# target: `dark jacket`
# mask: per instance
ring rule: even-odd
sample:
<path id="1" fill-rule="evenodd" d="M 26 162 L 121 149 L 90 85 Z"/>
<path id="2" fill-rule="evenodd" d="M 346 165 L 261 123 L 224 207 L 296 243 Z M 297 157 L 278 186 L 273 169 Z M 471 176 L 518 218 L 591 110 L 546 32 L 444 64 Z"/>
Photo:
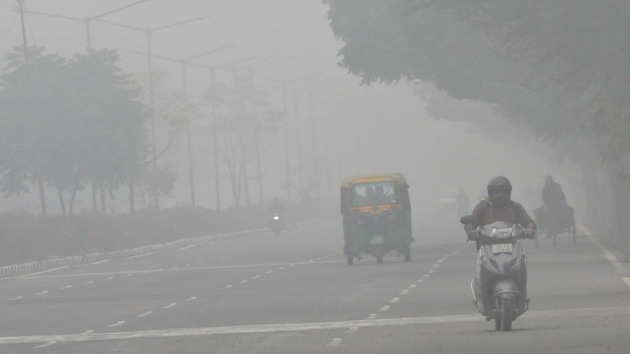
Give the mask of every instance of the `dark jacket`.
<path id="1" fill-rule="evenodd" d="M 468 224 L 464 226 L 466 231 L 474 230 L 477 226 L 489 224 L 497 221 L 501 221 L 520 224 L 526 228 L 534 231 L 537 227 L 536 224 L 528 214 L 520 203 L 511 200 L 503 206 L 497 206 L 492 204 L 490 200 L 483 198 L 475 207 L 471 215 L 476 222 L 476 224 Z"/>

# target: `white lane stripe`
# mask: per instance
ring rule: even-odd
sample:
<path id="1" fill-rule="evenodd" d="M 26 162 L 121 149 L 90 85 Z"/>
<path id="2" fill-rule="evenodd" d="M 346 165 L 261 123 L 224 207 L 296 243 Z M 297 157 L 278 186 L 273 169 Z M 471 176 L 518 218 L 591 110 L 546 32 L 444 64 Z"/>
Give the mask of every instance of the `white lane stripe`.
<path id="1" fill-rule="evenodd" d="M 50 293 L 46 290 L 43 291 L 35 294 L 33 295 L 38 296 L 44 295 Z"/>
<path id="2" fill-rule="evenodd" d="M 261 275 L 257 275 L 253 277 L 251 278 L 253 279 L 257 279 L 261 277 Z"/>
<path id="3" fill-rule="evenodd" d="M 389 310 L 391 306 L 390 305 L 386 305 L 382 307 L 379 311 L 381 311 L 381 312 Z"/>
<path id="4" fill-rule="evenodd" d="M 150 256 L 155 254 L 158 252 L 151 252 L 149 253 L 141 254 L 128 257 L 127 260 L 139 258 Z"/>
<path id="5" fill-rule="evenodd" d="M 243 280 L 239 283 L 244 284 L 248 282 L 249 281 L 245 280 Z"/>
<path id="6" fill-rule="evenodd" d="M 185 300 L 185 301 L 189 302 L 187 301 L 193 301 L 197 299 L 197 297 L 195 296 L 193 296 Z"/>
<path id="7" fill-rule="evenodd" d="M 38 272 L 31 273 L 17 277 L 19 279 L 23 278 L 27 278 L 35 275 L 39 275 L 65 269 L 70 267 L 68 266 L 61 266 L 63 267 L 59 267 L 42 271 Z"/>
<path id="8" fill-rule="evenodd" d="M 423 281 L 423 279 L 419 279 L 418 281 L 417 279 L 417 283 L 422 283 Z"/>
<path id="9" fill-rule="evenodd" d="M 234 286 L 232 285 L 228 285 L 224 288 L 227 289 L 231 288 Z"/>
<path id="10" fill-rule="evenodd" d="M 374 314 L 367 315 L 369 316 L 365 319 L 368 320 L 372 320 L 376 318 L 377 316 L 377 315 L 373 313 Z"/>
<path id="11" fill-rule="evenodd" d="M 162 309 L 168 309 L 173 307 L 177 305 L 177 303 L 172 303 L 168 305 L 162 307 Z"/>
<path id="12" fill-rule="evenodd" d="M 109 281 L 114 279 L 114 277 L 109 277 L 105 279 L 105 281 Z"/>
<path id="13" fill-rule="evenodd" d="M 58 342 L 53 341 L 52 342 L 48 342 L 48 343 L 33 347 L 34 349 L 38 349 L 43 348 L 56 344 Z"/>
<path id="14" fill-rule="evenodd" d="M 194 245 L 191 245 L 178 249 L 178 251 L 181 251 L 189 249 L 200 246 L 196 244 L 192 244 Z"/>
<path id="15" fill-rule="evenodd" d="M 432 269 L 428 271 L 428 274 L 433 274 L 435 271 L 435 269 Z"/>
<path id="16" fill-rule="evenodd" d="M 64 290 L 72 288 L 72 285 L 69 285 L 65 286 L 61 288 L 60 289 L 60 290 Z"/>
<path id="17" fill-rule="evenodd" d="M 379 319 L 333 322 L 270 324 L 197 328 L 187 328 L 138 331 L 71 334 L 65 335 L 51 335 L 0 337 L 0 344 L 27 344 L 46 343 L 54 341 L 61 342 L 72 342 L 133 339 L 196 336 L 227 334 L 243 334 L 281 332 L 294 332 L 314 330 L 346 329 L 352 327 L 363 328 L 391 326 L 420 325 L 479 322 L 485 321 L 484 317 L 478 314 L 468 314 L 464 315 L 432 316 L 426 317 Z M 630 316 L 630 306 L 624 307 L 592 308 L 584 308 L 528 312 L 520 317 L 518 321 L 580 317 L 603 316 Z"/>
<path id="18" fill-rule="evenodd" d="M 12 298 L 8 299 L 8 301 L 12 301 L 16 300 L 23 299 L 23 296 L 19 296 Z"/>
<path id="19" fill-rule="evenodd" d="M 113 324 L 108 325 L 107 327 L 110 328 L 119 326 L 125 323 L 125 321 L 119 321 Z"/>
<path id="20" fill-rule="evenodd" d="M 412 284 L 408 287 L 411 288 L 417 288 L 417 285 L 416 284 Z"/>
<path id="21" fill-rule="evenodd" d="M 398 297 L 394 297 L 390 302 L 391 303 L 398 303 L 400 299 Z"/>
<path id="22" fill-rule="evenodd" d="M 144 313 L 137 316 L 135 317 L 140 318 L 145 317 L 152 314 L 154 312 L 150 311 L 148 311 Z"/>
<path id="23" fill-rule="evenodd" d="M 620 263 L 612 252 L 607 248 L 599 243 L 591 233 L 587 231 L 586 234 L 590 239 L 592 243 L 596 245 L 604 254 L 605 256 L 613 266 L 618 274 L 623 276 L 628 274 L 624 266 Z"/>
<path id="24" fill-rule="evenodd" d="M 335 338 L 326 346 L 329 347 L 334 347 L 339 345 L 342 341 L 342 339 L 340 338 Z"/>
<path id="25" fill-rule="evenodd" d="M 349 334 L 356 333 L 358 331 L 358 327 L 350 327 L 345 333 Z"/>
<path id="26" fill-rule="evenodd" d="M 401 290 L 400 294 L 398 295 L 404 295 L 408 294 L 408 290 L 403 290 L 405 289 Z"/>
<path id="27" fill-rule="evenodd" d="M 425 279 L 429 277 L 429 276 L 430 275 L 427 274 L 423 275 L 423 279 L 424 277 Z"/>
<path id="28" fill-rule="evenodd" d="M 94 284 L 94 281 L 89 281 L 85 283 L 82 284 L 85 285 L 89 285 Z"/>
<path id="29" fill-rule="evenodd" d="M 440 264 L 438 263 L 439 264 L 435 264 L 433 267 L 433 269 L 435 269 L 439 268 Z"/>
<path id="30" fill-rule="evenodd" d="M 108 262 L 111 260 L 109 259 L 104 259 L 106 260 L 95 261 L 97 262 L 90 263 L 90 265 L 96 265 Z"/>

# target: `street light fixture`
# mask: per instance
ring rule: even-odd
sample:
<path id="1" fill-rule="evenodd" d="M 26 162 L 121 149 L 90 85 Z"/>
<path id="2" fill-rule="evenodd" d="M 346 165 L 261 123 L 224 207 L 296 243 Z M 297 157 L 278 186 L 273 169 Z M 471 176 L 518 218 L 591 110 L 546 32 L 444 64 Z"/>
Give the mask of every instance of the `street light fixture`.
<path id="1" fill-rule="evenodd" d="M 20 4 L 20 11 L 24 13 L 57 18 L 75 21 L 82 22 L 85 24 L 86 30 L 87 47 L 91 50 L 91 38 L 90 25 L 92 21 L 99 19 L 105 16 L 142 3 L 151 1 L 153 0 L 140 0 L 129 4 L 106 12 L 93 16 L 83 18 L 61 15 L 56 14 L 46 13 L 35 11 L 23 11 L 22 5 L 25 0 L 17 0 Z"/>
<path id="2" fill-rule="evenodd" d="M 147 51 L 149 78 L 149 108 L 151 131 L 151 164 L 154 175 L 156 171 L 156 153 L 155 130 L 154 101 L 154 84 L 153 80 L 152 51 L 152 35 L 154 32 L 201 20 L 207 19 L 208 15 L 203 17 L 197 17 L 157 27 L 149 28 L 142 28 L 99 19 L 95 21 L 143 33 L 146 35 L 147 43 Z M 154 180 L 154 200 L 155 208 L 158 208 L 158 192 Z"/>
<path id="3" fill-rule="evenodd" d="M 200 58 L 219 51 L 227 49 L 232 47 L 232 45 L 223 45 L 223 46 L 212 49 L 203 53 L 185 58 L 179 59 L 156 55 L 153 56 L 160 59 L 180 63 L 182 70 L 182 79 L 184 98 L 185 96 L 186 122 L 187 148 L 189 168 L 189 178 L 191 193 L 191 203 L 192 207 L 196 206 L 194 175 L 192 151 L 192 138 L 190 132 L 190 116 L 188 98 L 187 75 L 187 68 L 189 61 Z M 147 53 L 133 52 L 134 54 L 147 55 Z"/>

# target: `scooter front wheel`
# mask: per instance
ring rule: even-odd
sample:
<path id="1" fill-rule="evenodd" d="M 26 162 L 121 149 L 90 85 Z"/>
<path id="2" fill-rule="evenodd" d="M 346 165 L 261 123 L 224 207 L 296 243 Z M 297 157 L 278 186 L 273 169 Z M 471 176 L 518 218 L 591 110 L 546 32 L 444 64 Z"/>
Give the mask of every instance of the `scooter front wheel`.
<path id="1" fill-rule="evenodd" d="M 513 299 L 509 298 L 500 298 L 500 305 L 501 312 L 499 317 L 498 315 L 496 320 L 495 318 L 495 329 L 503 331 L 510 331 L 512 328 L 512 323 L 513 317 L 512 319 L 513 309 Z M 500 321 L 498 328 L 497 327 L 496 321 Z"/>

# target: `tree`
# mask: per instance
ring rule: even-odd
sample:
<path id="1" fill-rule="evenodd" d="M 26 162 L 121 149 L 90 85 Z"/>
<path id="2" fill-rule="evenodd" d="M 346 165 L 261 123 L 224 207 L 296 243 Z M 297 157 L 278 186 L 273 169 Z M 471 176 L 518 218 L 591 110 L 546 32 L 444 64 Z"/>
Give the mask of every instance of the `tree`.
<path id="1" fill-rule="evenodd" d="M 53 54 L 44 54 L 43 48 L 32 48 L 30 57 L 30 64 L 26 66 L 19 52 L 7 54 L 8 64 L 1 79 L 0 104 L 0 124 L 4 128 L 0 133 L 0 163 L 4 196 L 28 191 L 27 181 L 39 184 L 42 197 L 42 213 L 46 214 L 42 188 L 45 182 L 57 189 L 63 213 L 67 213 L 63 192 L 71 192 L 70 213 L 77 190 L 82 190 L 86 181 L 101 190 L 102 207 L 105 211 L 104 190 L 112 191 L 124 183 L 132 186 L 135 178 L 146 165 L 146 134 L 144 126 L 144 108 L 136 99 L 138 90 L 130 85 L 129 76 L 116 66 L 118 58 L 114 51 L 101 50 L 76 55 L 71 59 L 65 59 Z"/>
<path id="2" fill-rule="evenodd" d="M 616 170 L 627 171 L 630 167 L 624 157 L 628 154 L 630 122 L 630 90 L 627 85 L 630 75 L 627 60 L 630 54 L 630 39 L 626 34 L 630 28 L 630 3 L 622 0 L 584 1 L 453 0 L 433 1 L 389 0 L 346 0 L 330 2 L 329 17 L 334 34 L 345 43 L 340 52 L 341 64 L 368 84 L 375 81 L 391 83 L 404 79 L 424 84 L 431 83 L 454 98 L 482 101 L 498 108 L 503 116 L 522 130 L 527 129 L 553 147 L 578 145 L 590 149 L 591 153 L 571 154 L 575 158 L 591 167 L 592 162 L 584 157 L 603 156 L 614 175 Z M 468 121 L 473 126 L 484 122 Z"/>

